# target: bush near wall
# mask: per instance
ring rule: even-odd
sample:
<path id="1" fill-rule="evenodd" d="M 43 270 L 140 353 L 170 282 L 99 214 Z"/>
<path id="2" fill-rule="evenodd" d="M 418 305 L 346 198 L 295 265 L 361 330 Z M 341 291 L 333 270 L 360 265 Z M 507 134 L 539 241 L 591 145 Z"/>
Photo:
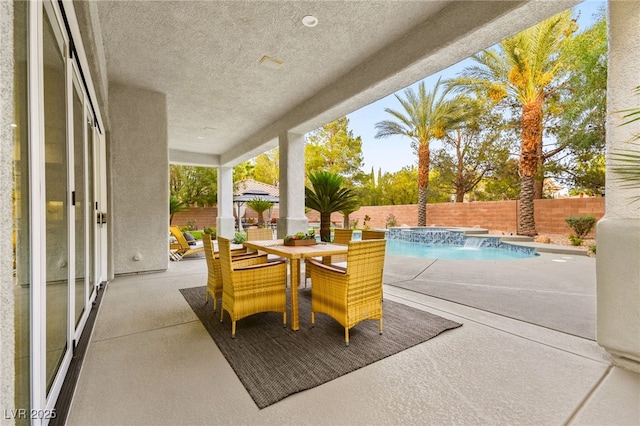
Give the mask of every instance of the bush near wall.
<path id="1" fill-rule="evenodd" d="M 477 227 L 514 234 L 517 232 L 518 215 L 518 200 L 505 201 L 427 204 L 427 225 L 444 226 Z M 567 198 L 534 200 L 536 227 L 539 234 L 569 234 L 573 232 L 566 223 L 566 217 L 592 215 L 598 220 L 604 216 L 604 198 Z M 391 213 L 396 217 L 397 225 L 417 226 L 417 205 L 393 205 L 391 206 L 365 206 L 350 215 L 350 220 L 358 219 L 358 228 L 363 228 L 365 215 L 372 219 L 367 224 L 372 228 L 385 228 L 387 218 Z M 194 220 L 199 230 L 209 226 L 216 227 L 217 208 L 197 208 L 184 212 L 176 213 L 172 225 L 183 226 Z M 310 223 L 319 223 L 319 213 L 310 210 L 306 215 Z M 332 222 L 338 226 L 342 225 L 343 215 L 335 212 L 331 217 Z M 256 213 L 247 208 L 246 217 L 257 217 Z M 591 238 L 596 234 L 594 228 L 587 238 Z M 276 206 L 273 213 L 274 217 L 278 217 L 278 210 Z"/>

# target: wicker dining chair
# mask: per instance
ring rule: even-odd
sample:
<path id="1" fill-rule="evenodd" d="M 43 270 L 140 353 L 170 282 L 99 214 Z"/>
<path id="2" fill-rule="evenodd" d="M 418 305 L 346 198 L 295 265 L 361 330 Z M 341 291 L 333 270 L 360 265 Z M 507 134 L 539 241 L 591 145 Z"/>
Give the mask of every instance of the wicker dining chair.
<path id="1" fill-rule="evenodd" d="M 249 228 L 246 230 L 247 236 L 247 240 L 251 241 L 262 240 L 273 240 L 273 230 L 268 228 Z"/>
<path id="2" fill-rule="evenodd" d="M 205 305 L 208 301 L 210 296 L 213 301 L 213 310 L 216 311 L 217 305 L 217 300 L 222 297 L 222 280 L 220 267 L 219 252 L 214 249 L 214 244 L 210 234 L 203 234 L 202 238 L 208 272 L 207 279 L 207 289 L 205 295 Z M 256 253 L 247 253 L 245 248 L 230 250 L 234 261 L 248 260 L 244 263 L 259 262 L 262 260 L 251 261 L 249 260 L 257 257 Z"/>
<path id="3" fill-rule="evenodd" d="M 340 244 L 347 245 L 351 241 L 353 233 L 353 229 L 338 229 L 338 228 L 334 230 L 334 237 L 332 243 L 335 244 Z M 323 259 L 323 263 L 328 264 L 333 264 L 342 262 L 346 262 L 346 255 L 338 255 L 336 256 L 330 256 Z M 305 268 L 305 286 L 306 288 L 307 281 L 310 277 L 309 271 Z M 315 259 L 318 260 L 319 258 Z"/>
<path id="4" fill-rule="evenodd" d="M 383 317 L 382 304 L 383 295 L 382 288 L 383 273 L 386 245 L 386 240 L 379 240 L 353 241 L 349 243 L 347 265 L 346 270 L 327 265 L 312 259 L 307 262 L 307 267 L 310 273 L 312 281 L 312 294 L 311 323 L 315 324 L 315 313 L 321 313 L 329 315 L 341 324 L 345 329 L 345 344 L 349 346 L 349 329 L 365 320 L 378 320 L 381 335 L 383 326 L 382 321 Z"/>
<path id="5" fill-rule="evenodd" d="M 220 321 L 223 321 L 225 310 L 229 313 L 232 323 L 232 338 L 235 338 L 237 321 L 250 315 L 262 312 L 277 312 L 283 314 L 283 324 L 286 325 L 286 290 L 287 270 L 286 263 L 282 261 L 268 262 L 266 256 L 259 257 L 261 263 L 248 265 L 244 265 L 239 262 L 232 261 L 229 239 L 218 237 L 221 272 L 223 285 L 221 317 Z"/>
<path id="6" fill-rule="evenodd" d="M 386 237 L 386 232 L 382 231 L 364 230 L 362 232 L 362 240 L 381 239 L 385 239 Z"/>

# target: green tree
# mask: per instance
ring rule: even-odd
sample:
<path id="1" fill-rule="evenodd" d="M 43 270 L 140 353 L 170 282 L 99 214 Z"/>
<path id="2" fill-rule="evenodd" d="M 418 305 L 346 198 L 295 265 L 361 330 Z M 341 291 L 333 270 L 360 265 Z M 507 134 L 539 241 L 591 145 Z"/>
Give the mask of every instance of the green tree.
<path id="1" fill-rule="evenodd" d="M 264 221 L 263 213 L 273 207 L 274 203 L 260 197 L 254 199 L 247 202 L 247 207 L 248 207 L 258 213 L 258 227 L 262 228 L 265 226 Z"/>
<path id="2" fill-rule="evenodd" d="M 393 173 L 385 173 L 377 179 L 380 192 L 380 205 L 395 205 L 416 204 L 418 201 L 418 173 L 417 166 L 404 166 L 400 171 Z"/>
<path id="3" fill-rule="evenodd" d="M 331 237 L 330 221 L 331 213 L 349 210 L 355 206 L 358 202 L 355 192 L 342 186 L 344 179 L 339 175 L 334 173 L 322 171 L 309 173 L 308 177 L 311 183 L 311 187 L 305 187 L 305 201 L 308 208 L 315 210 L 320 213 L 320 236 L 322 241 L 329 242 Z"/>
<path id="4" fill-rule="evenodd" d="M 307 138 L 305 148 L 305 171 L 309 173 L 321 170 L 341 175 L 345 180 L 344 184 L 352 186 L 365 178 L 361 168 L 363 164 L 362 141 L 360 136 L 354 137 L 353 132 L 348 129 L 349 121 L 347 117 L 341 117 L 310 133 Z"/>
<path id="5" fill-rule="evenodd" d="M 518 174 L 518 161 L 514 158 L 510 158 L 507 153 L 503 153 L 504 156 L 501 161 L 497 161 L 497 167 L 487 174 L 473 191 L 473 199 L 479 201 L 489 201 L 514 200 L 519 198 L 520 186 L 520 178 Z"/>
<path id="6" fill-rule="evenodd" d="M 181 202 L 188 206 L 214 206 L 217 202 L 217 169 L 210 167 L 203 167 L 176 165 L 170 165 L 170 195 L 174 196 Z"/>
<path id="7" fill-rule="evenodd" d="M 255 166 L 254 161 L 245 161 L 240 163 L 233 167 L 233 174 L 234 190 L 236 189 L 235 186 L 237 183 L 245 180 L 254 178 L 254 174 Z"/>
<path id="8" fill-rule="evenodd" d="M 418 226 L 426 226 L 426 214 L 427 192 L 429 184 L 430 154 L 430 141 L 444 137 L 447 126 L 454 122 L 459 111 L 454 100 L 446 100 L 446 91 L 440 92 L 440 81 L 439 79 L 433 90 L 428 92 L 425 87 L 425 83 L 421 82 L 416 93 L 413 89 L 409 88 L 404 91 L 404 99 L 396 94 L 395 96 L 403 108 L 402 112 L 388 108 L 384 110 L 395 119 L 382 121 L 375 124 L 377 131 L 376 138 L 384 138 L 394 135 L 407 136 L 411 141 L 412 146 L 418 157 Z"/>
<path id="9" fill-rule="evenodd" d="M 279 148 L 274 148 L 274 149 L 259 155 L 255 159 L 255 166 L 253 170 L 253 176 L 256 181 L 266 183 L 270 185 L 277 186 L 279 182 Z"/>
<path id="10" fill-rule="evenodd" d="M 569 58 L 574 67 L 567 83 L 567 90 L 558 91 L 557 107 L 552 111 L 555 115 L 550 133 L 558 143 L 556 149 L 566 150 L 562 157 L 550 161 L 545 168 L 557 180 L 571 186 L 580 193 L 586 193 L 590 195 L 603 195 L 605 180 L 604 153 L 606 134 L 606 113 L 608 46 L 606 14 L 604 9 L 598 12 L 600 18 L 592 27 L 577 35 L 567 47 Z"/>
<path id="11" fill-rule="evenodd" d="M 518 234 L 536 235 L 534 214 L 535 180 L 539 179 L 540 197 L 542 186 L 542 164 L 543 109 L 546 99 L 559 89 L 566 80 L 565 75 L 571 67 L 565 49 L 577 27 L 569 10 L 542 22 L 501 42 L 500 49 L 489 49 L 472 56 L 477 64 L 464 69 L 460 77 L 450 80 L 447 85 L 455 89 L 469 89 L 475 92 L 481 91 L 496 102 L 503 100 L 521 107 L 520 115 L 521 145 L 519 165 L 520 183 L 521 188 L 520 193 Z"/>
<path id="12" fill-rule="evenodd" d="M 465 194 L 473 190 L 484 177 L 498 166 L 504 155 L 500 155 L 509 151 L 508 141 L 500 136 L 506 134 L 503 116 L 492 112 L 492 105 L 485 99 L 475 99 L 467 97 L 460 97 L 459 101 L 461 105 L 467 112 L 464 120 L 459 123 L 452 129 L 447 131 L 443 140 L 443 148 L 438 150 L 433 160 L 433 164 L 438 170 L 442 179 L 452 190 L 455 195 L 455 202 L 463 202 Z"/>

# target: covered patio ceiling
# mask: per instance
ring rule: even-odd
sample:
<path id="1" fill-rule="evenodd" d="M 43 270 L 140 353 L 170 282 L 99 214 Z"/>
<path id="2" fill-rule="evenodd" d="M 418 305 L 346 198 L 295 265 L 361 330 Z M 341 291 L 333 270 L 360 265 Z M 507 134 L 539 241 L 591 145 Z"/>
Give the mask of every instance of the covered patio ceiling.
<path id="1" fill-rule="evenodd" d="M 79 22 L 98 42 L 98 51 L 89 53 L 100 63 L 90 72 L 104 83 L 129 85 L 163 93 L 167 96 L 170 162 L 183 164 L 232 166 L 278 145 L 278 134 L 288 131 L 303 134 L 341 116 L 354 111 L 451 65 L 521 30 L 574 5 L 580 1 L 240 1 L 103 1 L 74 3 Z M 306 27 L 301 20 L 309 14 L 319 19 L 316 27 Z M 108 107 L 108 93 L 97 93 L 101 103 Z M 260 64 L 265 55 L 280 62 L 267 61 L 271 66 Z"/>

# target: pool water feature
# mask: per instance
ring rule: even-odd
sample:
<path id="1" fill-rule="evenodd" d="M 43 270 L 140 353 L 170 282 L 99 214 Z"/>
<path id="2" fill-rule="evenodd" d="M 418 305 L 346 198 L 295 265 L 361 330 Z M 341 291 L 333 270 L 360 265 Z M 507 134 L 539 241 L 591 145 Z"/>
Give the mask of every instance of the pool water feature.
<path id="1" fill-rule="evenodd" d="M 427 258 L 433 258 L 459 260 L 504 260 L 530 258 L 538 255 L 534 248 L 515 245 L 503 242 L 499 236 L 481 235 L 466 235 L 464 230 L 457 230 L 453 228 L 417 227 L 413 228 L 390 228 L 387 232 L 387 254 L 394 255 Z"/>
<path id="2" fill-rule="evenodd" d="M 503 260 L 518 259 L 534 257 L 535 253 L 531 254 L 494 247 L 469 247 L 456 245 L 440 244 L 428 244 L 404 241 L 400 240 L 387 240 L 387 254 L 392 255 L 425 258 L 431 258 L 455 260 Z"/>

